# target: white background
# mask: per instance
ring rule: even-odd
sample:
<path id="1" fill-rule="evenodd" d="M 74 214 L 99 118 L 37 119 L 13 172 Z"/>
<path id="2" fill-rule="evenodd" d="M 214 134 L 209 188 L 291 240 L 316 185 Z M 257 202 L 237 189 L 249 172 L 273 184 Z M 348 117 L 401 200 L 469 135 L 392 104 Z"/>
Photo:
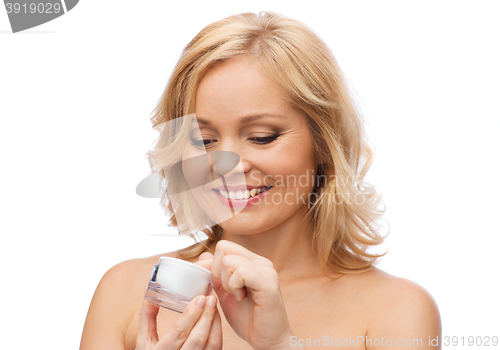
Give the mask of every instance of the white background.
<path id="1" fill-rule="evenodd" d="M 252 5 L 231 1 L 83 1 L 63 17 L 26 31 L 11 35 L 6 11 L 0 6 L 0 83 L 1 221 L 1 290 L 2 348 L 77 349 L 87 310 L 100 277 L 112 266 L 127 259 L 152 255 L 176 249 L 183 244 L 178 238 L 151 236 L 167 232 L 166 221 L 156 199 L 144 199 L 135 194 L 135 187 L 149 172 L 145 154 L 157 136 L 148 119 L 183 48 L 203 26 L 231 14 L 271 10 L 305 22 L 327 42 L 363 102 L 378 154 L 369 179 L 383 191 L 391 230 L 386 245 L 390 250 L 379 266 L 387 272 L 421 283 L 434 297 L 441 311 L 444 336 L 500 336 L 498 266 L 499 207 L 498 164 L 500 120 L 500 32 L 499 9 L 496 1 L 465 2 L 459 1 L 252 1 Z"/>

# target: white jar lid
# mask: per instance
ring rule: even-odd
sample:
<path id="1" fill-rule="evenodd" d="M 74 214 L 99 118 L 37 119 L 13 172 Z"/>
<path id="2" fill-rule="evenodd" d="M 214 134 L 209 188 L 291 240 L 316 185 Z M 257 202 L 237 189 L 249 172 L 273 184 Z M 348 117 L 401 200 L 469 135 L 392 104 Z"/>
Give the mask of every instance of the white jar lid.
<path id="1" fill-rule="evenodd" d="M 170 257 L 160 257 L 159 262 L 159 266 L 170 264 L 175 264 L 183 268 L 192 269 L 196 271 L 198 271 L 209 276 L 211 276 L 211 271 L 203 267 L 198 265 L 181 259 Z"/>

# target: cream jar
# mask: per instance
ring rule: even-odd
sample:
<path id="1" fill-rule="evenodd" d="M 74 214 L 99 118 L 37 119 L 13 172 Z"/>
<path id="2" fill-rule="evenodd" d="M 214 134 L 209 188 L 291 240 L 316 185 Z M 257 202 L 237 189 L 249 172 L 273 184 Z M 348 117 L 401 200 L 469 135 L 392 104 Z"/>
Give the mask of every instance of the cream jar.
<path id="1" fill-rule="evenodd" d="M 144 297 L 154 304 L 161 306 L 170 310 L 182 313 L 191 300 L 199 295 L 203 295 L 207 296 L 211 293 L 213 285 L 210 271 L 200 266 L 180 259 L 169 257 L 161 257 L 158 264 L 154 266 L 151 277 L 151 279 Z"/>

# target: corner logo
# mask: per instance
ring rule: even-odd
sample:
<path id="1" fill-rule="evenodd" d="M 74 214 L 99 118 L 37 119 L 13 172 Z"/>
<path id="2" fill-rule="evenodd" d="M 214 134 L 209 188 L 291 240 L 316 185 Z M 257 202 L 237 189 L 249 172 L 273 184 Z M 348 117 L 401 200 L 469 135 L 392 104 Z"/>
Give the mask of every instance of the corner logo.
<path id="1" fill-rule="evenodd" d="M 79 0 L 58 0 L 60 1 L 48 0 L 43 1 L 37 0 L 20 1 L 18 0 L 4 0 L 5 6 L 13 33 L 32 28 L 50 21 L 65 14 L 76 6 Z"/>

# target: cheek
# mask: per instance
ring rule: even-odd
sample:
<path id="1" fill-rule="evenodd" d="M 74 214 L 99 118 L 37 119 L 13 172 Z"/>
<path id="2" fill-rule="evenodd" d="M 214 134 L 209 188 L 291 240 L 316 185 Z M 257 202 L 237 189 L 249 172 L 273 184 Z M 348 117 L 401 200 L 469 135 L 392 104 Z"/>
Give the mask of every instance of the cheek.
<path id="1" fill-rule="evenodd" d="M 205 185 L 211 181 L 211 173 L 208 159 L 207 155 L 200 152 L 184 152 L 182 158 L 181 165 L 183 174 L 190 187 L 190 188 L 194 188 Z"/>
<path id="2" fill-rule="evenodd" d="M 279 147 L 261 152 L 257 158 L 253 162 L 257 168 L 264 176 L 268 175 L 272 177 L 274 181 L 282 181 L 284 186 L 292 187 L 301 176 L 307 175 L 311 176 L 315 169 L 314 154 L 312 146 L 307 142 L 301 143 L 285 143 Z M 287 176 L 289 179 L 287 183 Z"/>

